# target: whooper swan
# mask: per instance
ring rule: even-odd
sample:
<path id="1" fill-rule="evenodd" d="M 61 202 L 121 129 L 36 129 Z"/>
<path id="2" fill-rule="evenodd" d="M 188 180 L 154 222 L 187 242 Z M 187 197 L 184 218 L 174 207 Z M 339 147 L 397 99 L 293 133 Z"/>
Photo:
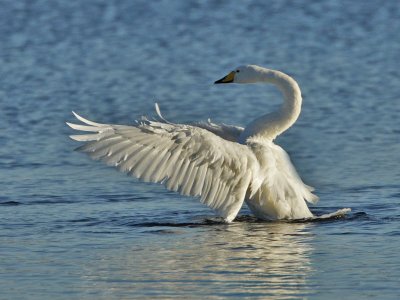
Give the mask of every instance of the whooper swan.
<path id="1" fill-rule="evenodd" d="M 198 196 L 202 202 L 213 209 L 228 222 L 233 221 L 245 201 L 256 217 L 266 220 L 291 219 L 301 219 L 314 217 L 305 202 L 317 203 L 318 197 L 312 194 L 313 188 L 304 184 L 293 166 L 287 153 L 273 142 L 275 138 L 294 124 L 300 114 L 302 101 L 301 92 L 295 80 L 282 72 L 253 65 L 245 65 L 238 68 L 214 83 L 218 84 L 239 83 L 273 83 L 283 93 L 284 102 L 277 111 L 263 115 L 248 124 L 245 128 L 207 122 L 190 124 L 177 124 L 166 121 L 162 116 L 156 104 L 156 109 L 159 119 L 155 121 L 144 119 L 131 126 L 94 123 L 74 113 L 75 117 L 85 125 L 66 123 L 73 129 L 91 133 L 70 136 L 76 141 L 87 142 L 77 149 L 86 153 L 92 158 L 103 162 L 144 181 L 163 183 L 167 189 L 189 196 Z"/>

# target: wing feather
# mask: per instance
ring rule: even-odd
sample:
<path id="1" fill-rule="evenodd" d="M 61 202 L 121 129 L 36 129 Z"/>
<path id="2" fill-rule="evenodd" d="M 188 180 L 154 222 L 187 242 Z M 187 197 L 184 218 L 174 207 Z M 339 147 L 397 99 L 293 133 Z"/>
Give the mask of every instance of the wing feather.
<path id="1" fill-rule="evenodd" d="M 223 124 L 225 123 L 219 124 L 214 123 L 209 119 L 208 118 L 207 122 L 197 122 L 193 123 L 193 125 L 207 130 L 223 138 L 224 139 L 231 141 L 237 141 L 241 133 L 243 132 L 244 128 L 242 127 L 231 125 Z"/>
<path id="2" fill-rule="evenodd" d="M 134 126 L 103 124 L 90 121 L 74 113 L 75 117 L 85 125 L 66 123 L 73 129 L 85 132 L 91 132 L 91 134 L 71 135 L 72 139 L 86 143 L 76 149 L 88 154 L 91 158 L 104 161 L 106 164 L 115 166 L 121 171 L 146 181 L 164 183 L 168 189 L 179 192 L 184 195 L 196 196 L 200 197 L 200 201 L 215 210 L 228 221 L 232 221 L 242 205 L 254 171 L 258 162 L 253 153 L 247 146 L 226 140 L 219 135 L 213 133 L 206 129 L 194 126 L 170 123 L 164 120 L 158 121 L 149 121 L 145 119 L 139 122 Z M 239 132 L 241 128 L 229 127 L 230 136 Z"/>

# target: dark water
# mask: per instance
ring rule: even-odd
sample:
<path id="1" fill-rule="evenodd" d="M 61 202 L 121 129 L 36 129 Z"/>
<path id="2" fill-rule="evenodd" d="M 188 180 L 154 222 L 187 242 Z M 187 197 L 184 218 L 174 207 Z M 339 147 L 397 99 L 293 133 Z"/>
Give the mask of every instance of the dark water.
<path id="1" fill-rule="evenodd" d="M 14 1 L 2 0 L 0 15 L 0 299 L 293 299 L 299 298 L 322 299 L 398 299 L 400 282 L 400 117 L 400 38 L 400 7 L 397 1 L 47 1 Z M 297 79 L 304 94 L 303 112 L 297 124 L 276 141 L 288 151 L 306 182 L 316 187 L 321 200 L 312 210 L 316 214 L 328 213 L 345 206 L 354 210 L 343 219 L 306 223 L 256 222 L 245 206 L 237 222 L 229 225 L 219 223 L 212 212 L 197 201 L 168 192 L 158 185 L 143 184 L 72 151 L 77 145 L 66 137 L 72 133 L 63 122 L 72 120 L 71 110 L 100 122 L 128 124 L 142 114 L 152 114 L 154 101 L 158 101 L 166 117 L 178 122 L 211 118 L 215 121 L 243 125 L 263 112 L 275 109 L 281 99 L 279 93 L 270 86 L 213 86 L 212 82 L 244 62 L 286 71 Z"/>

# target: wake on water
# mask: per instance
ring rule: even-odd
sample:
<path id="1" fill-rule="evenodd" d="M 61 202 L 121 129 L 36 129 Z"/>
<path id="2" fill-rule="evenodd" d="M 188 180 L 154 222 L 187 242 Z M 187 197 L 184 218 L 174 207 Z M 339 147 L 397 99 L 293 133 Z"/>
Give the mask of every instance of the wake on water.
<path id="1" fill-rule="evenodd" d="M 283 220 L 273 221 L 261 220 L 252 215 L 238 215 L 232 223 L 226 223 L 223 218 L 217 217 L 202 217 L 199 221 L 189 222 L 148 222 L 142 222 L 138 223 L 134 222 L 127 224 L 126 225 L 134 227 L 191 227 L 224 225 L 228 225 L 236 223 L 299 223 L 331 221 L 340 219 L 345 218 L 347 213 L 351 212 L 351 208 L 344 208 L 336 211 L 332 213 L 323 214 L 319 216 L 315 216 L 311 218 L 304 219 L 290 220 Z"/>

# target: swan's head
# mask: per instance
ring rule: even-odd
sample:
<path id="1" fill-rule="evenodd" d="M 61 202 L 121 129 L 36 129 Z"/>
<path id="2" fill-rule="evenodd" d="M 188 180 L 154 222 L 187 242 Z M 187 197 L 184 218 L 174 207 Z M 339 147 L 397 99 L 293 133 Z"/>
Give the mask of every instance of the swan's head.
<path id="1" fill-rule="evenodd" d="M 255 83 L 260 81 L 260 77 L 268 71 L 269 70 L 255 65 L 246 65 L 244 66 L 240 66 L 236 68 L 227 75 L 219 80 L 218 80 L 214 82 L 215 84 L 228 83 Z"/>

